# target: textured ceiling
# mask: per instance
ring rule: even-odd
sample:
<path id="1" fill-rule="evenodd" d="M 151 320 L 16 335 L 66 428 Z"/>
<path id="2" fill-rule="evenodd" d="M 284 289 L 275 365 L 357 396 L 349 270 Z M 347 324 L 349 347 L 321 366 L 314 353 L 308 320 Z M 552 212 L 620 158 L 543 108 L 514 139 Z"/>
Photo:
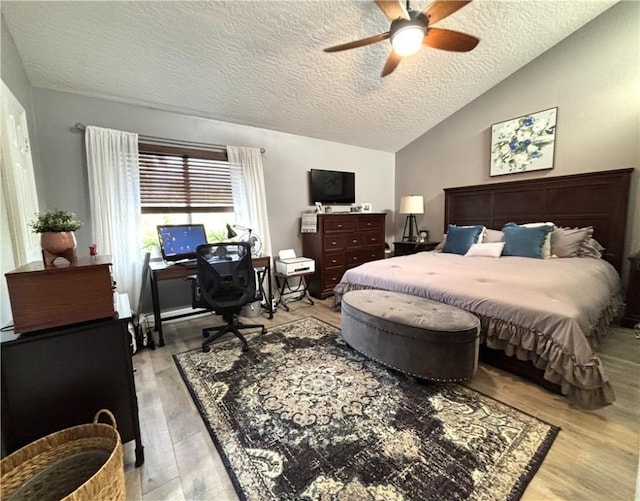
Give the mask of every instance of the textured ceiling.
<path id="1" fill-rule="evenodd" d="M 390 23 L 372 1 L 271 1 L 91 2 L 67 1 L 39 2 L 2 0 L 1 8 L 32 86 L 97 97 L 387 151 L 396 152 L 617 2 L 612 0 L 475 1 L 438 23 L 438 27 L 457 30 L 479 37 L 481 43 L 470 53 L 454 53 L 423 47 L 419 53 L 404 60 L 393 74 L 384 78 L 379 77 L 390 47 L 388 41 L 344 52 L 324 53 L 323 48 L 387 31 Z M 413 1 L 412 8 L 420 11 L 431 2 Z"/>

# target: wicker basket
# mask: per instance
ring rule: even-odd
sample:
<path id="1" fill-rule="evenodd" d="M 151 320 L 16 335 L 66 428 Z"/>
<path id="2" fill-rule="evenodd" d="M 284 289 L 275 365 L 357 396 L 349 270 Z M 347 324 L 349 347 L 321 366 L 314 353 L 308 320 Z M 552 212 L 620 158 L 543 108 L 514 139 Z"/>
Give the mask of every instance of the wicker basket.
<path id="1" fill-rule="evenodd" d="M 46 501 L 125 500 L 126 495 L 124 473 L 122 443 L 116 428 L 115 418 L 110 411 L 103 409 L 96 414 L 92 424 L 81 425 L 65 429 L 42 438 L 12 453 L 0 462 L 0 496 L 3 501 L 30 500 Z M 112 425 L 98 423 L 99 416 L 104 413 L 110 418 Z"/>

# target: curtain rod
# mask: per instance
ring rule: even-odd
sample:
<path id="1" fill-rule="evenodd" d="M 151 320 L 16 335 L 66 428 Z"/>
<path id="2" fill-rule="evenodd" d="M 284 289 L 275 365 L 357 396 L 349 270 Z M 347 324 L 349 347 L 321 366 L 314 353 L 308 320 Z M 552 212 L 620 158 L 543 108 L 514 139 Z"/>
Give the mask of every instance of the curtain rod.
<path id="1" fill-rule="evenodd" d="M 198 142 L 173 140 L 166 138 L 155 136 L 139 135 L 138 137 L 143 141 L 153 141 L 168 144 L 190 146 L 195 146 L 211 148 L 221 148 L 226 149 L 227 145 L 214 144 Z M 76 131 L 83 132 L 86 130 L 86 125 L 81 123 L 75 123 L 72 129 Z M 260 148 L 260 153 L 265 153 L 265 148 Z"/>

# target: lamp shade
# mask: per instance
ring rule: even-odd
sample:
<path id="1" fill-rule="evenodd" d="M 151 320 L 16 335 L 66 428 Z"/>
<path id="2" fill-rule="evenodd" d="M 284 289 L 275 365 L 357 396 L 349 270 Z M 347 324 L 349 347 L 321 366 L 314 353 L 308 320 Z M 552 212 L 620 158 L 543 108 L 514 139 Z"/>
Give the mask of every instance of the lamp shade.
<path id="1" fill-rule="evenodd" d="M 424 214 L 424 203 L 423 196 L 415 195 L 410 196 L 402 196 L 400 202 L 399 214 Z"/>
<path id="2" fill-rule="evenodd" d="M 227 232 L 227 238 L 229 239 L 234 238 L 238 235 L 237 234 L 231 226 L 230 224 L 226 224 Z"/>

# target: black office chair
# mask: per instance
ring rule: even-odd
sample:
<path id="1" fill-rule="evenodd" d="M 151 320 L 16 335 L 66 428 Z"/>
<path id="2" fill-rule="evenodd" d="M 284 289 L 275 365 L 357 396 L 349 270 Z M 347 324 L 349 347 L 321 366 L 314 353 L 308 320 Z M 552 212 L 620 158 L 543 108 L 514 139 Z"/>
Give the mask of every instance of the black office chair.
<path id="1" fill-rule="evenodd" d="M 210 349 L 208 345 L 228 332 L 235 334 L 243 343 L 242 351 L 248 351 L 248 344 L 239 329 L 260 328 L 262 334 L 268 332 L 263 324 L 243 324 L 238 321 L 237 317 L 243 306 L 257 300 L 255 273 L 252 265 L 250 244 L 246 242 L 218 242 L 198 246 L 196 250 L 197 268 L 197 274 L 195 279 L 192 283 L 193 308 L 207 308 L 222 316 L 227 324 L 221 326 L 205 328 L 202 332 L 203 337 L 207 338 L 202 345 L 203 351 L 207 353 Z"/>

